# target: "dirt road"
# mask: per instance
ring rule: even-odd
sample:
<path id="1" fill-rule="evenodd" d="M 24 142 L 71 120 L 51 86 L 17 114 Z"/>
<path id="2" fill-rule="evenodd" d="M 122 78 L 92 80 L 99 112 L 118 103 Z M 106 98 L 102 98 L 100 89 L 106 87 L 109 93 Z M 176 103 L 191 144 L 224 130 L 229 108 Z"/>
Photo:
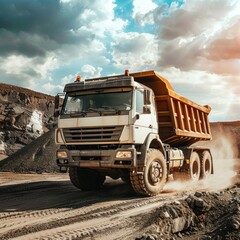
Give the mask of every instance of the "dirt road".
<path id="1" fill-rule="evenodd" d="M 119 180 L 115 181 L 108 179 L 101 190 L 96 192 L 82 192 L 75 188 L 69 181 L 68 175 L 64 174 L 24 174 L 0 173 L 0 239 L 133 239 L 144 231 L 144 226 L 151 216 L 148 215 L 152 209 L 160 206 L 170 200 L 179 199 L 186 195 L 181 192 L 165 192 L 159 196 L 151 198 L 137 197 L 128 185 Z"/>

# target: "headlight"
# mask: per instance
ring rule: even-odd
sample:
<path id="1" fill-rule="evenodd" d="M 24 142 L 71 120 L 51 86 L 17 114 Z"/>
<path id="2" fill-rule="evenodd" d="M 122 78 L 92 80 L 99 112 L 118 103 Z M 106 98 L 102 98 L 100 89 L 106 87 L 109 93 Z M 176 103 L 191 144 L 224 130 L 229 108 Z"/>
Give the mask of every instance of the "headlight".
<path id="1" fill-rule="evenodd" d="M 67 152 L 65 151 L 58 151 L 57 154 L 57 158 L 67 158 Z"/>
<path id="2" fill-rule="evenodd" d="M 126 158 L 132 158 L 132 151 L 118 151 L 116 155 L 116 158 L 123 158 L 121 159 Z"/>

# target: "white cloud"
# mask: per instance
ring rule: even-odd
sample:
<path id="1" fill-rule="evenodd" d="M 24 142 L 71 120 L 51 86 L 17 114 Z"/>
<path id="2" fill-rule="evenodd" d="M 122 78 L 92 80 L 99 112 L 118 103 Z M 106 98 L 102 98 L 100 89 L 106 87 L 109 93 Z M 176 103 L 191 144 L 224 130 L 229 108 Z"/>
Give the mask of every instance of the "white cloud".
<path id="1" fill-rule="evenodd" d="M 0 59 L 1 63 L 0 68 L 6 72 L 8 74 L 12 74 L 12 73 L 16 74 L 20 74 L 24 71 L 31 61 L 31 59 L 23 56 L 21 56 L 12 55 L 8 57 L 4 59 L 5 58 L 2 58 Z"/>
<path id="2" fill-rule="evenodd" d="M 239 120 L 239 117 L 236 113 L 236 105 L 240 104 L 240 100 L 239 96 L 240 88 L 236 91 L 237 82 L 240 82 L 240 76 L 233 79 L 229 76 L 218 75 L 202 71 L 182 71 L 178 69 L 172 67 L 158 73 L 168 79 L 171 84 L 176 92 L 181 95 L 201 105 L 210 105 L 212 109 L 210 116 L 211 121 L 227 120 L 231 116 L 231 120 Z"/>
<path id="3" fill-rule="evenodd" d="M 83 66 L 82 66 L 79 72 L 75 72 L 77 73 L 75 75 L 71 74 L 68 75 L 63 77 L 61 83 L 62 81 L 63 86 L 68 83 L 74 82 L 76 78 L 76 76 L 80 75 L 81 76 L 81 80 L 84 80 L 90 78 L 100 77 L 103 69 L 100 67 L 95 68 L 94 66 L 87 64 Z"/>
<path id="4" fill-rule="evenodd" d="M 115 9 L 116 5 L 113 0 L 98 0 L 100 1 L 96 1 L 90 5 L 88 9 L 87 7 L 79 17 L 79 21 L 81 22 L 82 26 L 82 27 L 77 30 L 79 34 L 79 32 L 84 30 L 86 31 L 90 31 L 94 36 L 102 38 L 103 37 L 108 33 L 113 35 L 120 31 L 122 31 L 125 26 L 126 26 L 128 22 L 123 20 L 119 18 L 115 18 L 114 11 L 114 7 Z"/>
<path id="5" fill-rule="evenodd" d="M 71 74 L 68 75 L 63 77 L 61 83 L 64 85 L 72 82 L 75 81 L 77 75 L 78 75 L 77 73 L 76 76 L 75 76 Z"/>
<path id="6" fill-rule="evenodd" d="M 85 65 L 81 68 L 81 72 L 83 79 L 90 78 L 98 77 L 101 76 L 102 69 L 103 68 L 99 67 L 96 68 L 90 65 Z"/>
<path id="7" fill-rule="evenodd" d="M 136 15 L 137 14 L 145 14 L 149 12 L 157 7 L 157 3 L 156 5 L 152 0 L 133 0 L 133 19 Z"/>
<path id="8" fill-rule="evenodd" d="M 153 13 L 156 9 L 157 10 L 157 14 L 161 14 L 162 13 L 164 8 L 158 8 L 157 4 L 153 3 L 152 0 L 134 0 L 133 3 L 133 12 L 132 16 L 135 20 L 137 24 L 142 25 L 142 26 L 146 24 L 154 24 Z"/>
<path id="9" fill-rule="evenodd" d="M 0 61 L 1 62 L 0 69 L 4 70 L 7 74 L 18 74 L 27 75 L 32 72 L 33 74 L 34 75 L 28 77 L 33 77 L 37 76 L 43 79 L 47 77 L 47 73 L 55 69 L 57 65 L 57 61 L 55 57 L 50 56 L 46 58 L 43 60 L 39 58 L 34 58 L 34 59 L 19 55 L 12 55 L 5 58 L 1 58 Z"/>
<path id="10" fill-rule="evenodd" d="M 55 95 L 56 93 L 60 93 L 63 92 L 64 85 L 58 85 L 52 84 L 48 82 L 49 83 L 46 83 L 41 86 L 41 90 L 46 94 Z M 35 89 L 39 91 L 39 87 L 38 89 Z"/>
<path id="11" fill-rule="evenodd" d="M 114 42 L 111 44 L 113 49 L 112 54 L 112 58 L 114 62 L 116 67 L 120 69 L 128 69 L 131 71 L 141 70 L 145 69 L 154 68 L 156 64 L 157 60 L 157 54 L 158 48 L 156 40 L 153 34 L 143 33 L 129 32 L 131 33 L 123 33 L 119 34 L 114 38 Z"/>
<path id="12" fill-rule="evenodd" d="M 202 70 L 217 73 L 221 72 L 216 69 L 223 69 L 221 66 L 225 65 L 223 73 L 231 72 L 232 71 L 238 74 L 237 67 L 239 66 L 236 62 L 228 64 L 225 60 L 234 56 L 239 59 L 240 55 L 239 48 L 240 20 L 239 15 L 235 8 L 240 9 L 240 1 L 225 1 L 219 0 L 217 5 L 215 1 L 209 1 L 205 0 L 197 1 L 195 0 L 191 1 L 187 0 L 183 6 L 174 10 L 166 16 L 161 16 L 161 18 L 155 21 L 159 28 L 159 33 L 158 37 L 159 41 L 159 59 L 158 66 L 163 68 L 166 67 L 174 66 L 183 70 Z M 224 63 L 220 63 L 218 62 L 224 59 Z"/>
<path id="13" fill-rule="evenodd" d="M 104 0 L 94 1 L 90 4 L 84 1 L 82 2 L 75 0 L 62 0 L 56 11 L 48 24 L 44 24 L 47 20 L 44 19 L 44 23 L 39 22 L 39 16 L 46 14 L 41 8 L 37 17 L 30 15 L 32 19 L 32 24 L 27 23 L 32 29 L 27 29 L 21 25 L 16 24 L 16 31 L 6 30 L 0 31 L 0 35 L 2 40 L 0 44 L 4 50 L 5 56 L 0 57 L 0 68 L 1 80 L 6 82 L 11 78 L 11 83 L 16 85 L 33 87 L 27 84 L 32 81 L 36 81 L 36 85 L 44 85 L 46 90 L 53 91 L 53 86 L 48 83 L 53 81 L 52 76 L 52 71 L 59 69 L 60 71 L 60 66 L 75 64 L 83 65 L 89 62 L 93 65 L 104 65 L 109 64 L 110 60 L 105 56 L 107 52 L 105 44 L 110 36 L 122 32 L 128 22 L 114 16 L 114 10 L 116 5 L 114 0 Z M 51 12 L 57 2 L 49 3 L 52 9 L 47 8 L 47 14 Z M 19 2 L 14 3 L 16 11 L 21 7 Z M 38 7 L 37 2 L 29 7 L 30 10 Z M 44 3 L 44 7 L 47 7 L 48 3 Z M 24 17 L 25 12 L 22 12 L 24 21 Z M 6 9 L 10 8 L 6 4 Z"/>

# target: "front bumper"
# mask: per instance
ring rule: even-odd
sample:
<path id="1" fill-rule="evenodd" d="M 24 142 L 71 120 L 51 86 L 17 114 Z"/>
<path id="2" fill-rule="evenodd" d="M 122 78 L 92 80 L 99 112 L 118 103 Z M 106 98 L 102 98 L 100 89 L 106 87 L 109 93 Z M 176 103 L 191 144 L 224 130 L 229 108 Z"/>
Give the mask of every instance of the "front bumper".
<path id="1" fill-rule="evenodd" d="M 124 168 L 131 169 L 135 167 L 136 167 L 137 163 L 136 162 L 136 149 L 133 147 L 130 148 L 120 148 L 113 150 L 73 150 L 61 149 L 57 150 L 57 156 L 62 154 L 58 154 L 58 152 L 66 152 L 65 156 L 56 159 L 58 167 L 73 167 L 100 168 Z M 131 157 L 127 157 L 117 158 L 116 156 L 119 151 L 131 152 Z"/>

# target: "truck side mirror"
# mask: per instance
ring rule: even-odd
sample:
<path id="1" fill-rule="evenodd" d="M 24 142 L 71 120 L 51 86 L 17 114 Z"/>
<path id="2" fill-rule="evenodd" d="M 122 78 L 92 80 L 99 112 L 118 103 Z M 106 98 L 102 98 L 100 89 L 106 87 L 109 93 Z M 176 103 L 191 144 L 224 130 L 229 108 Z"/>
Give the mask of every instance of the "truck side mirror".
<path id="1" fill-rule="evenodd" d="M 60 112 L 59 110 L 58 110 L 54 112 L 54 117 L 57 118 L 59 116 Z"/>
<path id="2" fill-rule="evenodd" d="M 59 99 L 60 99 L 59 95 L 56 95 L 55 98 L 55 110 L 59 108 Z"/>
<path id="3" fill-rule="evenodd" d="M 150 91 L 148 90 L 144 90 L 144 105 L 148 105 L 151 104 L 150 95 Z"/>

